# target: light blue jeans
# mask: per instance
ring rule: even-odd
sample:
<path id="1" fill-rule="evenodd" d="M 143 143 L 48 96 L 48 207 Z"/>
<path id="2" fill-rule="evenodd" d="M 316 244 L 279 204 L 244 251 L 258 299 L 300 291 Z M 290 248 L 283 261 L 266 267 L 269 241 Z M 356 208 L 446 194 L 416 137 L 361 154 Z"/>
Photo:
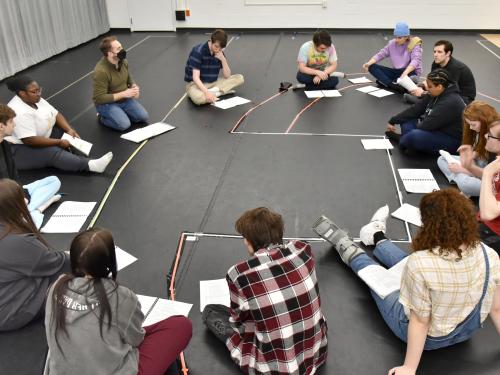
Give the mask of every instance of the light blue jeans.
<path id="1" fill-rule="evenodd" d="M 118 102 L 103 104 L 97 104 L 96 109 L 99 115 L 101 116 L 100 121 L 102 124 L 115 130 L 122 131 L 127 130 L 131 125 L 131 123 L 147 123 L 149 117 L 148 113 L 142 105 L 136 100 L 131 98 Z"/>
<path id="2" fill-rule="evenodd" d="M 454 181 L 457 185 L 460 191 L 469 196 L 479 196 L 481 184 L 481 179 L 477 178 L 478 177 L 468 175 L 464 173 L 453 173 L 450 171 L 448 162 L 446 161 L 444 157 L 440 156 L 437 160 L 438 167 L 450 182 Z M 475 164 L 483 169 L 487 164 L 487 160 L 479 160 L 475 159 Z M 452 155 L 453 158 L 460 160 L 460 156 L 456 155 Z"/>
<path id="3" fill-rule="evenodd" d="M 30 200 L 28 204 L 28 209 L 37 228 L 40 228 L 41 224 L 42 224 L 44 215 L 36 209 L 44 203 L 55 195 L 59 191 L 61 184 L 60 180 L 55 176 L 50 176 L 39 180 L 37 180 L 27 185 L 23 186 L 27 190 L 30 195 Z"/>
<path id="4" fill-rule="evenodd" d="M 483 252 L 486 263 L 486 274 L 485 283 L 483 287 L 483 294 L 478 304 L 465 320 L 456 327 L 450 334 L 440 337 L 434 337 L 428 336 L 423 350 L 431 350 L 449 346 L 469 339 L 476 330 L 481 328 L 480 311 L 483 299 L 486 293 L 489 276 L 489 262 L 483 246 Z M 370 291 L 384 320 L 395 335 L 403 341 L 407 342 L 407 334 L 409 321 L 399 300 L 399 291 L 393 292 L 384 299 L 380 298 L 374 291 Z M 378 244 L 375 249 L 374 254 L 381 262 L 384 266 L 390 268 L 409 255 L 390 241 L 389 239 Z M 349 265 L 356 273 L 367 266 L 379 264 L 367 255 L 363 254 L 354 258 Z"/>

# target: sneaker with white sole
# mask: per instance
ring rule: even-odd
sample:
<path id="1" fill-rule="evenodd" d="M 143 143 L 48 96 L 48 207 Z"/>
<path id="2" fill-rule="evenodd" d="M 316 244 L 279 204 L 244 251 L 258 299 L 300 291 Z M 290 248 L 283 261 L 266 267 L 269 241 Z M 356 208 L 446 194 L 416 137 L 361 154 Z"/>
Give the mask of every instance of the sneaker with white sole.
<path id="1" fill-rule="evenodd" d="M 342 229 L 325 216 L 320 216 L 313 225 L 313 230 L 319 235 L 333 245 L 339 254 L 344 263 L 348 265 L 352 259 L 353 259 L 357 256 L 365 253 L 349 236 L 347 231 Z"/>
<path id="2" fill-rule="evenodd" d="M 362 227 L 360 231 L 360 238 L 363 243 L 368 246 L 370 245 L 374 245 L 374 239 L 373 237 L 375 233 L 381 231 L 384 233 L 386 232 L 386 222 L 389 215 L 389 208 L 387 204 L 377 210 L 373 215 L 369 223 Z"/>
<path id="3" fill-rule="evenodd" d="M 295 91 L 300 89 L 304 89 L 306 86 L 306 85 L 302 83 L 299 83 L 295 84 L 293 87 L 292 85 L 292 90 Z"/>

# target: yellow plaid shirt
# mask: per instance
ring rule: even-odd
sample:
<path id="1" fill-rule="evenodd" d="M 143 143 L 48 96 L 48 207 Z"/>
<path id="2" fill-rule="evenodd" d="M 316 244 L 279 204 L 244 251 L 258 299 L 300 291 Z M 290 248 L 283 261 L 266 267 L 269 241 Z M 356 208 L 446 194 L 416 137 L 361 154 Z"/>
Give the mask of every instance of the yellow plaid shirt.
<path id="1" fill-rule="evenodd" d="M 461 254 L 463 259 L 458 259 L 455 253 L 439 255 L 437 249 L 415 252 L 410 255 L 402 276 L 399 302 L 404 306 L 406 315 L 410 317 L 410 310 L 422 317 L 431 316 L 431 324 L 428 335 L 435 337 L 445 336 L 454 330 L 471 312 L 480 300 L 484 284 L 486 268 L 482 249 L 480 245 Z M 492 249 L 485 245 L 490 265 L 490 274 L 487 292 L 481 308 L 481 321 L 485 320 L 490 311 L 496 286 L 500 284 L 500 264 L 499 255 Z"/>

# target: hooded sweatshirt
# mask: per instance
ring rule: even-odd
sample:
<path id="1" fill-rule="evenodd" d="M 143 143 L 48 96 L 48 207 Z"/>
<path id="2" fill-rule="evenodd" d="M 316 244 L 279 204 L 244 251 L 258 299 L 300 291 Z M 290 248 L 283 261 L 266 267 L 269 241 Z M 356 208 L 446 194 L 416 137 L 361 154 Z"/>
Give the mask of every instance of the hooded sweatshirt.
<path id="1" fill-rule="evenodd" d="M 4 225 L 0 223 L 0 331 L 12 330 L 20 328 L 27 324 L 43 311 L 43 307 L 48 287 L 60 274 L 69 270 L 69 257 L 66 253 L 50 250 L 32 233 L 9 233 L 5 235 L 6 229 Z"/>
<path id="2" fill-rule="evenodd" d="M 455 139 L 462 140 L 462 113 L 466 105 L 460 95 L 456 84 L 450 84 L 439 96 L 435 97 L 428 95 L 423 96 L 416 104 L 394 116 L 388 122 L 391 124 L 401 124 L 408 121 L 418 119 L 417 128 L 422 130 L 431 131 L 439 131 Z"/>
<path id="3" fill-rule="evenodd" d="M 93 284 L 93 279 L 79 277 L 68 282 L 66 293 L 58 301 L 60 307 L 66 309 L 66 325 L 68 336 L 61 331 L 58 335 L 59 347 L 55 339 L 55 322 L 51 325 L 51 318 L 53 313 L 52 304 L 54 286 L 50 288 L 47 299 L 45 323 L 47 339 L 50 351 L 48 371 L 50 375 L 64 374 L 95 375 L 107 375 L 118 374 L 122 375 L 137 374 L 139 358 L 138 347 L 144 339 L 144 332 L 142 325 L 144 318 L 137 296 L 127 288 L 116 284 L 112 279 L 102 279 L 112 311 L 111 325 L 109 329 L 106 318 L 104 322 L 101 339 L 99 327 L 99 315 L 100 309 Z"/>

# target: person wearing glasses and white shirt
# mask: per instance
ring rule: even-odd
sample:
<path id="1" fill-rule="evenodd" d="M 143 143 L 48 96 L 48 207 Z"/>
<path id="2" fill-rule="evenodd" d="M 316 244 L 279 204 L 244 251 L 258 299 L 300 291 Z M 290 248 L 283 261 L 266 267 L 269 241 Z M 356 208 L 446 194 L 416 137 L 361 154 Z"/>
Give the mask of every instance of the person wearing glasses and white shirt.
<path id="1" fill-rule="evenodd" d="M 76 131 L 72 128 L 62 114 L 41 97 L 42 89 L 35 80 L 27 76 L 18 76 L 7 81 L 7 88 L 16 94 L 7 105 L 17 113 L 14 119 L 15 128 L 12 136 L 5 139 L 12 144 L 12 154 L 18 170 L 37 169 L 51 167 L 72 172 L 88 172 L 103 173 L 114 155 L 110 152 L 98 159 L 89 159 L 69 152 L 70 145 L 69 141 L 61 138 L 64 131 L 73 137 L 80 137 Z"/>
<path id="2" fill-rule="evenodd" d="M 482 179 L 479 202 L 479 217 L 481 221 L 480 226 L 480 233 L 482 241 L 500 253 L 500 159 L 500 120 L 490 125 L 488 132 L 485 136 L 487 140 L 485 148 L 489 152 L 497 155 L 496 159 L 487 165 L 483 170 Z"/>

